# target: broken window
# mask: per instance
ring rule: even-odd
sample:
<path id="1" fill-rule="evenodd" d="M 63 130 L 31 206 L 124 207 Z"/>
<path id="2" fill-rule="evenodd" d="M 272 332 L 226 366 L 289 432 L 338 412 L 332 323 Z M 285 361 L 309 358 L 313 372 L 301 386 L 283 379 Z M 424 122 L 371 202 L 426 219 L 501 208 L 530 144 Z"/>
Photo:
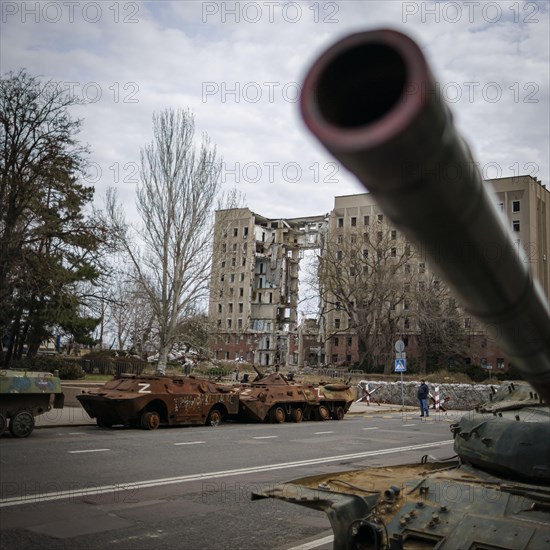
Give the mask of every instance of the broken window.
<path id="1" fill-rule="evenodd" d="M 351 227 L 356 227 L 357 223 L 357 218 L 355 217 L 351 217 L 350 219 L 350 223 Z"/>
<path id="2" fill-rule="evenodd" d="M 383 223 L 384 218 L 383 214 L 378 214 L 377 217 L 377 221 L 379 224 Z"/>
<path id="3" fill-rule="evenodd" d="M 519 232 L 520 230 L 520 221 L 518 220 L 513 220 L 512 225 L 514 233 L 515 232 Z"/>
<path id="4" fill-rule="evenodd" d="M 520 212 L 520 201 L 518 200 L 516 200 L 512 202 L 512 212 L 516 213 L 519 212 Z"/>
<path id="5" fill-rule="evenodd" d="M 235 227 L 233 230 L 233 236 L 236 237 L 238 236 L 238 227 Z"/>

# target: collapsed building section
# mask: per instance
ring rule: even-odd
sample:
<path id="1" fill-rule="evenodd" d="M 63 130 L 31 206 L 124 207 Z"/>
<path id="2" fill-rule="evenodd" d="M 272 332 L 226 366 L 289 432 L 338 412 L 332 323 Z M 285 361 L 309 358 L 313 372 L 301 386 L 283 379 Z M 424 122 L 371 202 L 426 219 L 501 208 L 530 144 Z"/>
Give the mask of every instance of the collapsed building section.
<path id="1" fill-rule="evenodd" d="M 247 208 L 217 210 L 214 231 L 214 245 L 209 313 L 209 317 L 215 328 L 215 335 L 211 338 L 210 346 L 217 359 L 244 360 L 266 366 L 289 365 L 295 363 L 295 347 L 294 337 L 296 333 L 300 262 L 306 249 L 319 249 L 322 232 L 326 230 L 327 215 L 287 219 L 271 219 L 254 213 Z"/>

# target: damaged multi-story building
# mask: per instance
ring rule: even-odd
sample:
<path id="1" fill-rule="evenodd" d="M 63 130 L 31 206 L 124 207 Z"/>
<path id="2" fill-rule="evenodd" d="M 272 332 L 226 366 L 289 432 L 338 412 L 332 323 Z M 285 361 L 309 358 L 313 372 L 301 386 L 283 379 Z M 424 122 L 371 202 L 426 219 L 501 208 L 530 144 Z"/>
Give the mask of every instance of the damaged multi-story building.
<path id="1" fill-rule="evenodd" d="M 369 284 L 369 277 L 381 277 L 401 288 L 396 294 L 390 286 L 383 304 L 395 324 L 390 339 L 397 335 L 406 339 L 412 356 L 420 353 L 421 312 L 412 288 L 426 288 L 428 293 L 439 289 L 440 284 L 423 257 L 388 221 L 368 193 L 335 197 L 334 209 L 328 214 L 300 218 L 278 219 L 267 218 L 244 208 L 217 211 L 216 215 L 209 315 L 214 332 L 209 346 L 218 359 L 241 359 L 261 365 L 281 365 L 294 366 L 353 363 L 364 353 L 365 338 L 361 331 L 366 325 L 370 328 L 378 323 L 375 315 L 361 317 L 359 303 L 365 300 L 360 288 Z M 535 278 L 539 280 L 546 297 L 550 299 L 550 193 L 540 181 L 530 175 L 489 180 L 496 192 L 495 204 L 507 217 L 517 246 L 524 249 Z M 445 307 L 459 312 L 461 328 L 467 332 L 469 345 L 467 360 L 474 364 L 491 365 L 497 368 L 506 366 L 504 356 L 481 327 L 455 304 L 452 296 L 447 296 Z M 298 323 L 298 302 L 300 261 L 307 250 L 315 250 L 319 258 L 318 313 L 315 319 L 303 319 Z M 330 276 L 337 276 L 342 296 L 330 282 Z M 385 272 L 380 266 L 384 261 L 389 267 Z"/>
<path id="2" fill-rule="evenodd" d="M 209 316 L 216 333 L 209 345 L 218 359 L 241 359 L 261 365 L 284 365 L 293 363 L 297 317 L 300 260 L 305 250 L 319 248 L 320 235 L 326 226 L 326 215 L 300 218 L 272 219 L 254 213 L 246 207 L 216 211 Z"/>

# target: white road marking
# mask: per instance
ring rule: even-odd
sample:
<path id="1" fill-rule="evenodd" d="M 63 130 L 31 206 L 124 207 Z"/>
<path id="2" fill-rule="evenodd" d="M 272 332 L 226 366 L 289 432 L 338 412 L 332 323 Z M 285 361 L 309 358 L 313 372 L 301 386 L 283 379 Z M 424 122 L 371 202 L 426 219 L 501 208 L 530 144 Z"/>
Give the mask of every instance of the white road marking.
<path id="1" fill-rule="evenodd" d="M 68 435 L 87 435 L 86 433 L 82 432 L 72 432 L 68 433 Z M 66 435 L 64 434 L 59 434 L 62 435 Z"/>
<path id="2" fill-rule="evenodd" d="M 192 442 L 186 442 L 174 443 L 175 446 L 188 445 L 203 444 L 206 442 L 204 441 L 196 441 Z"/>
<path id="3" fill-rule="evenodd" d="M 101 452 L 110 451 L 110 449 L 105 449 L 107 448 L 103 449 L 96 449 L 82 450 L 68 451 L 69 454 L 88 453 L 91 452 Z"/>
<path id="4" fill-rule="evenodd" d="M 256 436 L 258 437 L 253 437 L 253 439 L 267 439 L 278 438 L 278 436 Z"/>
<path id="5" fill-rule="evenodd" d="M 405 427 L 416 426 L 416 424 L 403 424 L 402 427 Z"/>
<path id="6" fill-rule="evenodd" d="M 333 542 L 334 538 L 333 534 L 320 539 L 316 539 L 318 540 L 308 542 L 301 545 L 290 548 L 287 550 L 310 550 L 329 543 Z"/>
<path id="7" fill-rule="evenodd" d="M 380 428 L 378 427 L 366 427 L 368 428 L 363 428 L 363 430 L 376 430 Z"/>
<path id="8" fill-rule="evenodd" d="M 315 432 L 314 435 L 331 434 L 335 432 L 332 431 L 325 431 L 321 432 Z"/>
<path id="9" fill-rule="evenodd" d="M 88 496 L 93 491 L 95 495 L 117 492 L 127 490 L 133 490 L 170 485 L 196 481 L 258 473 L 334 462 L 391 454 L 420 450 L 453 444 L 454 439 L 442 441 L 394 448 L 390 448 L 343 455 L 333 456 L 283 463 L 279 463 L 238 469 L 194 474 L 190 475 L 165 478 L 85 488 L 80 490 L 71 490 L 37 494 L 29 494 L 19 497 L 11 497 L 0 500 L 0 508 L 10 506 L 58 500 Z"/>

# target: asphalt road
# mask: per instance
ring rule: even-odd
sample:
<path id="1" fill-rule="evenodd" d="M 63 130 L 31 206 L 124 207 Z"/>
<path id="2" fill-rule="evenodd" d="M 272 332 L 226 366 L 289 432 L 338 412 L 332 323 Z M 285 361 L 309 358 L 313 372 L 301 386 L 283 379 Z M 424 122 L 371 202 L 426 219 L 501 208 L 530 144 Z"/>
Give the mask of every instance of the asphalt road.
<path id="1" fill-rule="evenodd" d="M 453 455 L 448 419 L 422 419 L 396 413 L 383 415 L 352 415 L 340 421 L 269 424 L 228 424 L 217 427 L 186 427 L 166 428 L 151 432 L 127 429 L 101 429 L 94 426 L 38 429 L 27 439 L 19 440 L 4 436 L 0 444 L 0 546 L 4 549 L 67 549 L 82 548 L 155 549 L 174 548 L 195 549 L 250 548 L 283 549 L 300 547 L 306 541 L 312 543 L 301 548 L 330 548 L 330 525 L 324 513 L 273 500 L 250 501 L 251 492 L 301 477 L 371 466 L 416 462 L 425 454 L 441 457 Z"/>

